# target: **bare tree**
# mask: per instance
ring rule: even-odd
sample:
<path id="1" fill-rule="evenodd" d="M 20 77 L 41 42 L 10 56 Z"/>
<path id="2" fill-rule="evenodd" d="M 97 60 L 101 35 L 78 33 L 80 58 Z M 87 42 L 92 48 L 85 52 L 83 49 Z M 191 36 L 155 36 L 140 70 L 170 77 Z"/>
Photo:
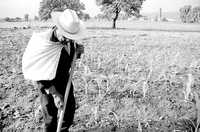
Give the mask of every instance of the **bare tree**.
<path id="1" fill-rule="evenodd" d="M 119 15 L 120 12 L 123 11 L 129 15 L 139 16 L 139 13 L 142 5 L 145 0 L 96 0 L 97 5 L 102 6 L 101 10 L 107 15 L 109 15 L 111 18 L 112 16 L 113 24 L 112 28 L 116 28 L 116 20 L 118 19 Z"/>

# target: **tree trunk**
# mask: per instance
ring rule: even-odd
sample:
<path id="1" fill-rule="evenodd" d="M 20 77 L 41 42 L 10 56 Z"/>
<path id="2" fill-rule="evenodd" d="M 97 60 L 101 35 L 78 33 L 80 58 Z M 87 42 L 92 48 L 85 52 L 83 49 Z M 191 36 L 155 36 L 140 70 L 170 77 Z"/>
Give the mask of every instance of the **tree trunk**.
<path id="1" fill-rule="evenodd" d="M 115 29 L 116 27 L 116 21 L 119 15 L 119 9 L 117 8 L 116 7 L 115 16 L 113 19 L 113 24 L 112 28 Z"/>
<path id="2" fill-rule="evenodd" d="M 116 19 L 113 19 L 113 23 L 112 28 L 115 29 L 116 27 Z"/>

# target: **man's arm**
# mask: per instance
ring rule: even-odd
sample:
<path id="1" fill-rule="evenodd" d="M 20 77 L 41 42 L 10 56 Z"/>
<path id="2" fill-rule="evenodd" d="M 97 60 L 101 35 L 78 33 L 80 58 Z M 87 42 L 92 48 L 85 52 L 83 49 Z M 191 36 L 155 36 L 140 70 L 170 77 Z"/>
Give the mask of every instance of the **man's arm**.
<path id="1" fill-rule="evenodd" d="M 53 85 L 52 81 L 42 80 L 44 81 L 39 81 L 35 82 L 37 83 L 37 86 L 42 94 L 51 94 L 53 96 L 55 104 L 57 108 L 61 108 L 62 109 L 64 103 L 63 99 L 64 101 L 64 97 L 56 90 L 54 85 Z"/>
<path id="2" fill-rule="evenodd" d="M 54 102 L 57 108 L 62 109 L 64 104 L 64 97 L 54 88 L 56 87 L 52 85 L 49 89 L 49 93 L 53 96 L 54 100 Z"/>

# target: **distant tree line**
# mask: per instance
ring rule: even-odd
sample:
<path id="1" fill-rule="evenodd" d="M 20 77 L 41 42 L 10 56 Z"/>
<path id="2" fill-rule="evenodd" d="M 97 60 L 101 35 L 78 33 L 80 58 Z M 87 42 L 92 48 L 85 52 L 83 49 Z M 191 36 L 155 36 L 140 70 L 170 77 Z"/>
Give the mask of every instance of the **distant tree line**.
<path id="1" fill-rule="evenodd" d="M 15 17 L 16 18 L 6 17 L 5 16 L 4 21 L 9 22 L 19 22 L 26 21 L 30 21 L 29 14 L 25 14 L 24 17 L 25 18 Z M 36 15 L 34 18 L 34 21 L 38 21 L 39 19 L 38 15 L 37 17 Z"/>
<path id="2" fill-rule="evenodd" d="M 185 5 L 184 7 L 180 8 L 179 12 L 180 10 L 180 18 L 182 22 L 187 23 L 200 23 L 200 6 L 199 6 L 192 8 L 192 6 L 190 5 Z"/>
<path id="3" fill-rule="evenodd" d="M 18 17 L 14 18 L 6 17 L 5 16 L 4 21 L 9 22 L 21 22 L 22 20 L 22 18 Z"/>

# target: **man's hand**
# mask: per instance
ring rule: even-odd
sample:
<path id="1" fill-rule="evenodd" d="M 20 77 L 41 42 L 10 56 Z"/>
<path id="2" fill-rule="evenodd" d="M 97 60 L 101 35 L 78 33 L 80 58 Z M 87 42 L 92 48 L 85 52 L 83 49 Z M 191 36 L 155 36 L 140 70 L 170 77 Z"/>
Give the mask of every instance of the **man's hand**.
<path id="1" fill-rule="evenodd" d="M 53 98 L 54 98 L 54 102 L 57 108 L 59 109 L 63 109 L 64 105 L 64 99 L 62 95 L 56 90 L 54 86 L 51 86 L 49 89 L 49 93 L 52 94 Z"/>
<path id="2" fill-rule="evenodd" d="M 76 44 L 76 48 L 77 58 L 80 58 L 82 56 L 80 55 L 84 53 L 84 46 L 79 44 Z"/>
<path id="3" fill-rule="evenodd" d="M 63 96 L 56 94 L 58 95 L 54 94 L 53 96 L 54 100 L 54 102 L 57 108 L 59 109 L 63 109 L 64 105 L 64 103 Z"/>

